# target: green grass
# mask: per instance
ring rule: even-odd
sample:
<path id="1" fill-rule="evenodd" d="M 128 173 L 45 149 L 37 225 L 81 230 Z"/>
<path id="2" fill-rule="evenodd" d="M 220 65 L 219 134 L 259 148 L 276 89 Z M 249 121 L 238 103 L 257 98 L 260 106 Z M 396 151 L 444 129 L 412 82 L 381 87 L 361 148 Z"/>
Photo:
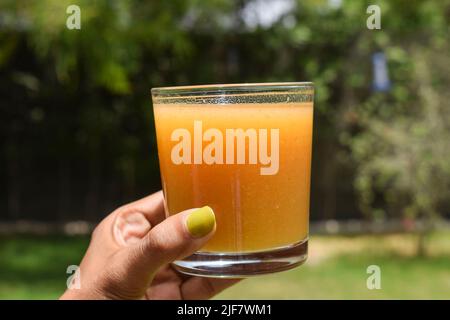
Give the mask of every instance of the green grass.
<path id="1" fill-rule="evenodd" d="M 416 238 L 412 235 L 341 237 L 330 237 L 320 236 L 312 237 L 310 241 L 310 257 L 305 265 L 287 272 L 247 279 L 219 295 L 217 298 L 232 299 L 450 299 L 450 233 L 437 233 L 428 239 L 429 256 L 423 258 L 415 256 L 414 251 Z M 89 242 L 88 237 L 49 237 L 14 236 L 0 238 L 0 299 L 55 299 L 64 291 L 67 277 L 66 266 L 78 264 Z M 381 290 L 368 290 L 366 286 L 367 266 L 377 264 L 381 269 Z"/>
<path id="2" fill-rule="evenodd" d="M 89 242 L 89 238 L 85 237 L 59 237 L 13 236 L 13 237 L 0 237 L 0 299 L 55 299 L 63 292 L 66 286 L 66 280 L 69 275 L 65 273 L 69 265 L 78 265 Z"/>

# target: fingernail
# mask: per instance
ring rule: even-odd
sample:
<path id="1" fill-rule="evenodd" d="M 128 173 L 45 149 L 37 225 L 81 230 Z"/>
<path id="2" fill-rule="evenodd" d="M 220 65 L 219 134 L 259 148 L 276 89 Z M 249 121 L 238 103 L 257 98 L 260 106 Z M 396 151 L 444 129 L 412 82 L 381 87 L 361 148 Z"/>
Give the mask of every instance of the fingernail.
<path id="1" fill-rule="evenodd" d="M 198 209 L 189 214 L 187 218 L 186 223 L 189 233 L 194 237 L 201 237 L 205 236 L 211 232 L 214 228 L 215 224 L 215 216 L 213 210 L 209 206 L 205 206 Z"/>

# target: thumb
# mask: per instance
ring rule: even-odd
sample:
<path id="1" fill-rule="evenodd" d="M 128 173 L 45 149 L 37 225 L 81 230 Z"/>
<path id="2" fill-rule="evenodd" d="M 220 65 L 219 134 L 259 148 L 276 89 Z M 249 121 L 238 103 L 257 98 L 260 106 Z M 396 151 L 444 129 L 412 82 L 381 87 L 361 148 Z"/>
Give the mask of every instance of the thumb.
<path id="1" fill-rule="evenodd" d="M 202 247 L 214 233 L 216 225 L 215 216 L 213 211 L 210 207 L 206 206 L 201 208 L 187 210 L 169 217 L 151 229 L 144 238 L 131 246 L 125 248 L 125 254 L 126 272 L 131 275 L 138 281 L 149 284 L 153 276 L 159 268 L 175 260 L 183 258 L 193 253 Z"/>

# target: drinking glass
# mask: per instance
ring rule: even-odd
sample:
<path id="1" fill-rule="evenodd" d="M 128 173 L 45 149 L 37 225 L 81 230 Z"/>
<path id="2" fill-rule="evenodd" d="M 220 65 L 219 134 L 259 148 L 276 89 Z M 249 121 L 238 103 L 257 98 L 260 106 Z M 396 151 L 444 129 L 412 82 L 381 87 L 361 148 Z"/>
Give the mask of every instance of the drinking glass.
<path id="1" fill-rule="evenodd" d="M 309 218 L 314 86 L 309 82 L 265 83 L 192 86 L 152 88 L 152 97 L 159 159 L 166 213 L 169 216 L 190 208 L 210 206 L 216 215 L 216 232 L 203 248 L 189 257 L 174 262 L 174 267 L 181 272 L 192 275 L 216 277 L 245 277 L 290 269 L 303 263 L 307 257 Z"/>

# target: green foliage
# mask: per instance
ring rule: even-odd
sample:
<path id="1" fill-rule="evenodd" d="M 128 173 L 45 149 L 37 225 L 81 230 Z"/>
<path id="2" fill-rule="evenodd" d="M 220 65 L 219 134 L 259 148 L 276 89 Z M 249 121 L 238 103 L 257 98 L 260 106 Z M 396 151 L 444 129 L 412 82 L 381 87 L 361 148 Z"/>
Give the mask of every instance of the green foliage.
<path id="1" fill-rule="evenodd" d="M 344 1 L 335 8 L 327 1 L 296 1 L 292 9 L 270 25 L 249 25 L 242 13 L 256 0 L 225 1 L 175 0 L 168 1 L 104 0 L 77 2 L 81 9 L 81 30 L 68 30 L 65 25 L 69 0 L 1 0 L 0 5 L 0 51 L 1 133 L 5 137 L 3 166 L 9 181 L 5 189 L 11 203 L 19 196 L 13 181 L 26 181 L 17 159 L 33 159 L 32 171 L 44 170 L 62 185 L 71 177 L 77 176 L 89 192 L 100 193 L 97 181 L 102 175 L 115 180 L 99 183 L 126 186 L 118 192 L 133 197 L 158 186 L 157 160 L 149 90 L 156 86 L 213 83 L 281 81 L 313 81 L 316 87 L 315 114 L 315 183 L 326 194 L 334 192 L 332 186 L 339 183 L 337 174 L 328 175 L 324 172 L 345 172 L 348 183 L 353 182 L 360 197 L 361 209 L 369 215 L 404 214 L 408 215 L 448 213 L 448 160 L 449 120 L 445 108 L 448 103 L 449 1 L 428 1 L 414 0 Z M 389 71 L 393 86 L 388 94 L 376 94 L 371 91 L 371 54 L 383 50 L 388 57 Z M 382 30 L 368 30 L 366 9 L 369 4 L 379 4 L 382 11 Z M 56 197 L 61 198 L 69 190 L 59 188 Z M 57 167 L 59 173 L 51 173 L 43 166 Z M 75 163 L 87 164 L 77 169 Z"/>
<path id="2" fill-rule="evenodd" d="M 362 211 L 380 218 L 395 215 L 401 215 L 413 218 L 436 218 L 441 214 L 447 212 L 450 189 L 450 143 L 450 115 L 447 111 L 449 97 L 448 88 L 450 70 L 448 62 L 449 44 L 449 33 L 441 32 L 449 27 L 441 15 L 438 6 L 431 7 L 424 3 L 425 8 L 419 7 L 419 21 L 425 21 L 428 16 L 433 12 L 433 28 L 420 30 L 408 39 L 403 39 L 405 44 L 391 47 L 386 49 L 394 85 L 389 95 L 373 95 L 351 108 L 354 123 L 342 135 L 342 140 L 350 146 L 354 160 L 357 163 L 355 185 L 360 195 Z M 382 197 L 386 206 L 376 208 L 377 195 Z M 427 39 L 418 44 L 418 37 Z M 358 129 L 355 135 L 355 125 Z"/>

